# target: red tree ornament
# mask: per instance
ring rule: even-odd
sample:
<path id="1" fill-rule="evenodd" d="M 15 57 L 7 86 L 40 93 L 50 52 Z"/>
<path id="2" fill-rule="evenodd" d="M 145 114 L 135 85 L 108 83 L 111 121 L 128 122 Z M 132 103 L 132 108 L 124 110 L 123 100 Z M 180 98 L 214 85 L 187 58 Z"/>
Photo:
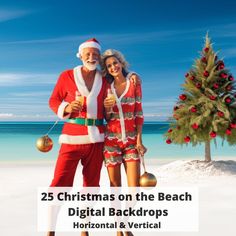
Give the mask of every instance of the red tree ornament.
<path id="1" fill-rule="evenodd" d="M 218 83 L 214 83 L 213 87 L 214 89 L 218 89 L 219 88 L 219 84 Z"/>
<path id="2" fill-rule="evenodd" d="M 217 133 L 213 131 L 211 132 L 210 133 L 211 138 L 215 138 L 217 135 L 215 134 Z"/>
<path id="3" fill-rule="evenodd" d="M 201 86 L 201 83 L 196 83 L 196 85 L 194 85 L 198 88 L 201 88 L 202 84 Z"/>
<path id="4" fill-rule="evenodd" d="M 187 96 L 185 94 L 181 94 L 179 97 L 179 99 L 183 101 L 187 99 Z"/>
<path id="5" fill-rule="evenodd" d="M 212 95 L 208 98 L 210 98 L 210 100 L 216 100 L 216 96 Z"/>
<path id="6" fill-rule="evenodd" d="M 173 142 L 169 139 L 167 139 L 166 142 L 167 144 L 171 144 Z"/>
<path id="7" fill-rule="evenodd" d="M 196 107 L 193 107 L 189 110 L 194 113 L 198 111 L 197 110 Z"/>
<path id="8" fill-rule="evenodd" d="M 170 133 L 174 130 L 170 129 L 169 128 L 168 133 Z"/>
<path id="9" fill-rule="evenodd" d="M 229 81 L 234 81 L 234 78 L 231 74 L 228 78 Z"/>
<path id="10" fill-rule="evenodd" d="M 218 111 L 217 114 L 219 117 L 224 117 L 224 113 L 220 111 Z"/>
<path id="11" fill-rule="evenodd" d="M 225 133 L 228 135 L 231 135 L 232 134 L 231 129 L 227 129 Z"/>
<path id="12" fill-rule="evenodd" d="M 229 76 L 225 73 L 221 73 L 220 76 L 222 79 L 225 79 Z"/>
<path id="13" fill-rule="evenodd" d="M 230 126 L 230 128 L 235 129 L 236 127 L 236 123 L 231 123 Z"/>
<path id="14" fill-rule="evenodd" d="M 175 111 L 179 109 L 179 107 L 178 106 L 174 106 L 174 109 L 173 110 Z"/>
<path id="15" fill-rule="evenodd" d="M 232 100 L 230 99 L 232 98 L 226 98 L 225 101 L 227 104 L 230 104 Z"/>
<path id="16" fill-rule="evenodd" d="M 232 85 L 228 85 L 226 88 L 227 91 L 231 91 L 232 89 Z"/>
<path id="17" fill-rule="evenodd" d="M 187 136 L 184 138 L 184 142 L 187 143 L 189 143 L 191 139 L 189 138 L 191 137 Z"/>
<path id="18" fill-rule="evenodd" d="M 206 57 L 202 57 L 201 60 L 203 63 L 207 63 L 207 61 Z"/>
<path id="19" fill-rule="evenodd" d="M 209 49 L 208 47 L 205 47 L 204 50 L 206 53 L 210 50 Z"/>
<path id="20" fill-rule="evenodd" d="M 197 128 L 198 130 L 199 126 L 197 123 L 195 123 L 191 125 L 192 128 L 196 130 Z"/>
<path id="21" fill-rule="evenodd" d="M 208 77 L 209 75 L 209 73 L 206 69 L 203 74 L 205 76 L 203 77 Z"/>
<path id="22" fill-rule="evenodd" d="M 223 70 L 225 66 L 223 61 L 219 61 L 218 63 L 217 70 Z"/>

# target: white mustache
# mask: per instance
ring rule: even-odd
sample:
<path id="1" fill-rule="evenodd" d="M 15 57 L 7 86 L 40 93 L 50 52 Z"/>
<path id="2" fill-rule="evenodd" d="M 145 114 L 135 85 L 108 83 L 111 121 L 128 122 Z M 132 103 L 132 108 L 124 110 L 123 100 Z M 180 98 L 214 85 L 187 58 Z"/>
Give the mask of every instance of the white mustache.
<path id="1" fill-rule="evenodd" d="M 87 60 L 86 63 L 90 63 L 94 64 L 98 62 L 98 60 L 95 60 L 91 61 Z"/>

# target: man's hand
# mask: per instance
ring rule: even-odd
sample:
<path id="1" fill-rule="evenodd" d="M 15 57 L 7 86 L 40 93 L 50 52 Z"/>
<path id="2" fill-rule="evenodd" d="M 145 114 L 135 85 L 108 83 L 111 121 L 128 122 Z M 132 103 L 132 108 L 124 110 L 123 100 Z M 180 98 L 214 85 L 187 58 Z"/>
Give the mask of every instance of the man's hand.
<path id="1" fill-rule="evenodd" d="M 69 104 L 67 105 L 64 111 L 64 112 L 68 114 L 74 112 L 80 112 L 82 110 L 82 106 L 81 102 L 74 100 L 76 101 L 73 101 Z"/>
<path id="2" fill-rule="evenodd" d="M 132 74 L 130 78 L 131 81 L 136 85 L 142 84 L 140 83 L 142 82 L 140 78 L 137 74 Z"/>

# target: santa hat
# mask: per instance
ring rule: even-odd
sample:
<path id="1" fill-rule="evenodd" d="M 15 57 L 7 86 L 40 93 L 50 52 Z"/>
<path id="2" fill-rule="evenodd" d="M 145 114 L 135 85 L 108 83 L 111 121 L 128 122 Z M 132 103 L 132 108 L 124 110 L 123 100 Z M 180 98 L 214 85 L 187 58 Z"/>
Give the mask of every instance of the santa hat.
<path id="1" fill-rule="evenodd" d="M 75 55 L 79 58 L 81 53 L 84 48 L 90 48 L 88 47 L 99 49 L 97 50 L 101 51 L 101 47 L 99 43 L 95 38 L 92 38 L 84 42 L 80 45 L 78 49 L 78 53 Z"/>

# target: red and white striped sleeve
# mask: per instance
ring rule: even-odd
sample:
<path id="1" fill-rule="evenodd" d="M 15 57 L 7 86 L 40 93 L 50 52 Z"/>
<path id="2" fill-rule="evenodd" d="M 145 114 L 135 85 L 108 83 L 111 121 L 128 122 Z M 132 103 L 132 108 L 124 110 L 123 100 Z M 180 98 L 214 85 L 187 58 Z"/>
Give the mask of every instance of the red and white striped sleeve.
<path id="1" fill-rule="evenodd" d="M 142 105 L 142 91 L 141 84 L 136 84 L 135 89 L 135 110 L 134 114 L 135 118 L 135 122 L 136 126 L 139 125 L 143 125 L 144 119 Z"/>

